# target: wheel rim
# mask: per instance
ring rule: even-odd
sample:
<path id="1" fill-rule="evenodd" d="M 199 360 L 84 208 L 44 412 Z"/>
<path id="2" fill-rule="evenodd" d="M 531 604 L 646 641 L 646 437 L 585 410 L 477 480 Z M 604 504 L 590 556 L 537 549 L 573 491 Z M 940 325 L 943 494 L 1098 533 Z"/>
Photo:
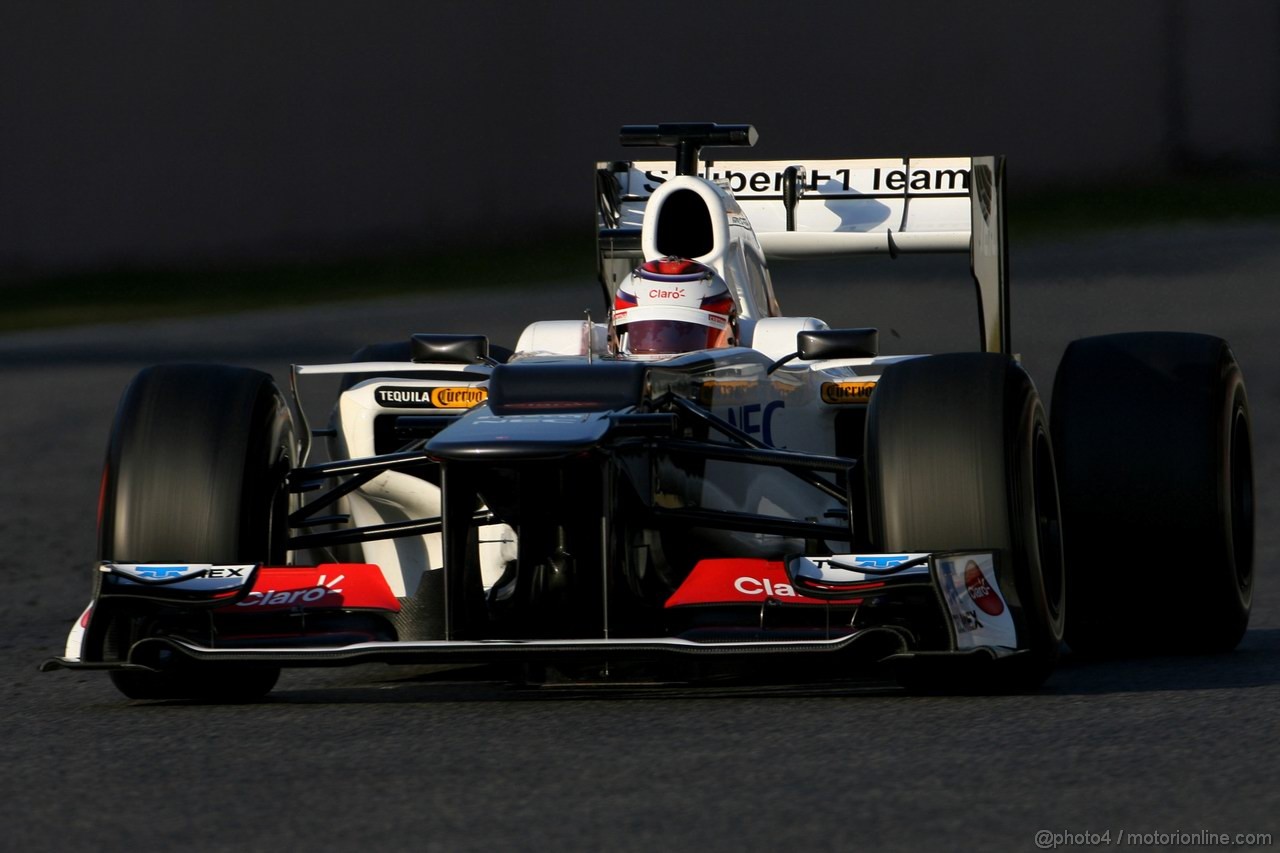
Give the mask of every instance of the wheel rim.
<path id="1" fill-rule="evenodd" d="M 1250 429 L 1247 416 L 1243 406 L 1237 406 L 1234 414 L 1230 439 L 1229 464 L 1230 527 L 1232 559 L 1238 589 L 1244 596 L 1251 584 L 1254 541 L 1254 511 L 1253 472 Z"/>
<path id="2" fill-rule="evenodd" d="M 1037 554 L 1048 612 L 1055 623 L 1060 618 L 1065 584 L 1065 570 L 1062 546 L 1061 518 L 1053 456 L 1048 436 L 1042 427 L 1036 429 L 1032 456 L 1034 513 Z"/>

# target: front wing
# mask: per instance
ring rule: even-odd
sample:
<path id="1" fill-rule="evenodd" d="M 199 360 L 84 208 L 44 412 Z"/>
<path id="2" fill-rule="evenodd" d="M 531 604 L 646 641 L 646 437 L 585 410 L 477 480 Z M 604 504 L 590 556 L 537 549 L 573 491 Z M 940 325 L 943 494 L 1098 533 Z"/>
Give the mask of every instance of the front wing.
<path id="1" fill-rule="evenodd" d="M 918 656 L 1008 657 L 1021 651 L 1011 604 L 997 584 L 995 568 L 999 551 L 793 557 L 781 563 L 758 560 L 709 560 L 699 564 L 667 603 L 672 633 L 666 636 L 481 639 L 401 639 L 391 629 L 380 636 L 368 630 L 369 616 L 396 617 L 403 604 L 390 595 L 375 565 L 356 564 L 298 567 L 102 564 L 96 600 L 70 634 L 66 656 L 47 660 L 41 668 L 161 670 L 177 661 L 299 667 L 336 666 L 375 662 L 411 664 L 531 663 L 572 666 L 691 660 L 749 661 L 807 658 L 839 664 L 900 662 Z M 192 630 L 136 640 L 118 660 L 89 660 L 81 653 L 93 612 L 117 606 L 122 600 L 187 615 L 196 611 L 227 614 L 219 630 L 200 637 Z M 874 609 L 897 612 L 892 619 L 859 618 Z M 924 630 L 926 624 L 946 626 L 945 632 Z"/>

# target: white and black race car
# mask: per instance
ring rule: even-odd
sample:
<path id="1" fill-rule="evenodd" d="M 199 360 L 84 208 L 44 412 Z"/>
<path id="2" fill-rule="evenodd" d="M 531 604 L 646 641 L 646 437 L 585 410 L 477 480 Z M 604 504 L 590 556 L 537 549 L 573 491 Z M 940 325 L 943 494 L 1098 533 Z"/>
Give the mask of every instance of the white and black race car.
<path id="1" fill-rule="evenodd" d="M 1250 417 L 1240 370 L 1226 341 L 1190 333 L 1136 333 L 1078 340 L 1067 349 L 1054 383 L 1052 420 L 1010 347 L 1002 159 L 994 157 L 878 160 L 702 161 L 701 148 L 754 145 L 749 125 L 672 124 L 623 128 L 622 144 L 675 148 L 675 162 L 605 162 L 597 165 L 598 266 L 607 306 L 600 319 L 534 321 L 510 352 L 477 335 L 418 334 L 403 343 L 371 345 L 346 364 L 294 366 L 289 400 L 264 372 L 211 365 L 166 365 L 143 370 L 125 392 L 109 438 L 92 600 L 49 668 L 105 669 L 130 698 L 251 699 L 270 691 L 282 667 L 382 662 L 511 664 L 523 677 L 552 672 L 585 679 L 652 673 L 691 679 L 728 673 L 834 679 L 886 670 L 911 687 L 990 690 L 1031 689 L 1050 675 L 1063 639 L 1080 652 L 1141 649 L 1222 650 L 1236 646 L 1246 627 L 1251 599 L 1253 523 Z M 880 357 L 876 329 L 830 328 L 819 318 L 781 316 L 765 258 L 967 251 L 978 296 L 978 352 Z M 298 402 L 297 384 L 317 374 L 343 374 L 330 426 L 312 430 Z M 707 338 L 656 334 L 691 316 Z M 327 437 L 326 462 L 312 458 L 313 435 Z"/>

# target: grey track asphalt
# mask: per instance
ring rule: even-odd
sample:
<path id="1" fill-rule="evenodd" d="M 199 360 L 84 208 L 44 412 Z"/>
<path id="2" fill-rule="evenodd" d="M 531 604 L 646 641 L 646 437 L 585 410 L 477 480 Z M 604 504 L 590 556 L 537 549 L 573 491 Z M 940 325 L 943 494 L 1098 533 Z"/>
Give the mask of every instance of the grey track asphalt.
<path id="1" fill-rule="evenodd" d="M 1014 249 L 1014 342 L 1047 398 L 1057 360 L 1073 337 L 1134 329 L 1183 329 L 1230 339 L 1243 366 L 1253 411 L 1258 484 L 1258 582 L 1251 628 L 1239 650 L 1229 655 L 1094 663 L 1068 657 L 1044 689 L 1035 695 L 989 698 L 914 698 L 886 689 L 669 688 L 529 689 L 384 667 L 290 672 L 261 706 L 130 705 L 97 673 L 36 673 L 39 660 L 56 654 L 87 597 L 101 456 L 116 399 L 136 369 L 158 361 L 215 361 L 263 367 L 283 377 L 288 363 L 338 360 L 360 345 L 420 331 L 485 331 L 509 346 L 526 321 L 601 312 L 593 282 L 205 318 L 0 335 L 0 590 L 0 850 L 774 850 L 1035 850 L 1037 831 L 1111 834 L 1112 846 L 1151 849 L 1116 833 L 1269 833 L 1280 836 L 1280 436 L 1280 223 L 1243 226 L 1191 226 L 1090 236 Z M 866 260 L 854 266 L 777 266 L 773 277 L 785 310 L 848 325 L 877 325 L 887 352 L 965 349 L 976 342 L 973 297 L 961 259 L 928 257 Z M 321 412 L 326 388 L 307 397 Z"/>

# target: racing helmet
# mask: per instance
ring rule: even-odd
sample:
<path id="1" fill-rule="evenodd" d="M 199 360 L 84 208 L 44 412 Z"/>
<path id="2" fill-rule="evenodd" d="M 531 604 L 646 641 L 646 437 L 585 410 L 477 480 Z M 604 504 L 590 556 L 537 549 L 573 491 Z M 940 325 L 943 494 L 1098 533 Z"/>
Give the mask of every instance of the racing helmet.
<path id="1" fill-rule="evenodd" d="M 617 290 L 612 320 L 619 353 L 644 356 L 667 355 L 736 345 L 736 308 L 726 282 L 707 265 L 685 258 L 668 257 L 648 261 L 633 271 Z"/>

